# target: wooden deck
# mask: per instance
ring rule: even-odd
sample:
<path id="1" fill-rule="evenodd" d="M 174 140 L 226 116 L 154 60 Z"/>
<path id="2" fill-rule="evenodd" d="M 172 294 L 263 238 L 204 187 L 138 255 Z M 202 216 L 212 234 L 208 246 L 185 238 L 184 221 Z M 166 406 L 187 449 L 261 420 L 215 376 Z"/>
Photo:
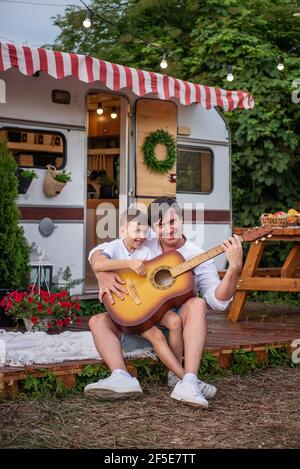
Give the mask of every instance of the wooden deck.
<path id="1" fill-rule="evenodd" d="M 222 313 L 209 313 L 208 318 L 207 336 L 205 350 L 218 357 L 218 361 L 220 365 L 226 367 L 230 365 L 232 355 L 235 350 L 254 351 L 257 355 L 262 357 L 266 356 L 266 349 L 268 346 L 279 347 L 286 345 L 290 347 L 294 339 L 300 339 L 300 313 L 287 314 L 279 317 L 272 317 L 263 314 L 256 319 L 247 319 L 236 323 L 228 322 L 226 316 L 226 312 Z M 53 365 L 34 365 L 23 368 L 15 367 L 0 367 L 0 395 L 11 395 L 19 389 L 19 383 L 29 375 L 42 376 L 46 370 L 50 370 L 56 375 L 60 377 L 67 387 L 75 386 L 76 376 L 86 365 L 90 364 L 101 363 L 101 361 L 95 360 L 82 360 L 80 361 L 71 361 Z M 136 375 L 136 370 L 132 361 L 128 360 L 127 364 L 130 372 Z M 80 327 L 72 330 L 88 330 L 87 320 Z"/>

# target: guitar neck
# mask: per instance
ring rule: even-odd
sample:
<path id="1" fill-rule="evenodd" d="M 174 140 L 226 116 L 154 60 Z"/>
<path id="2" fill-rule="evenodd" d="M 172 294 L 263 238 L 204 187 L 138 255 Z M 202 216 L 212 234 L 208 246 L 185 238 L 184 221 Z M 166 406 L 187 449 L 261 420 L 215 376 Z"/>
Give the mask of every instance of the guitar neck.
<path id="1" fill-rule="evenodd" d="M 212 258 L 216 257 L 224 252 L 224 248 L 220 245 L 217 246 L 203 253 L 196 256 L 189 260 L 183 262 L 171 268 L 170 271 L 171 274 L 174 278 L 190 270 Z M 240 237 L 242 242 L 243 241 L 241 237 Z"/>

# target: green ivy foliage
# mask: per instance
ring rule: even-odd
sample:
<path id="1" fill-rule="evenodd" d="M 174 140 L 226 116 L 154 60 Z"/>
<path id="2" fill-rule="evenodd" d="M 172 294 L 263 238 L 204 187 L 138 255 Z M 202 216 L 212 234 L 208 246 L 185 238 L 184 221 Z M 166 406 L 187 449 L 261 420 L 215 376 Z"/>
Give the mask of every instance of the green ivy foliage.
<path id="1" fill-rule="evenodd" d="M 255 106 L 253 110 L 236 110 L 224 114 L 230 126 L 232 138 L 232 178 L 234 226 L 254 226 L 258 224 L 260 213 L 295 208 L 300 197 L 300 84 L 296 89 L 294 80 L 300 80 L 300 19 L 292 16 L 295 11 L 300 11 L 300 0 L 209 0 L 202 2 L 195 0 L 117 0 L 93 0 L 91 5 L 96 14 L 94 25 L 89 31 L 81 26 L 84 14 L 73 7 L 67 8 L 65 16 L 57 16 L 53 22 L 62 30 L 54 44 L 55 48 L 88 54 L 114 62 L 160 72 L 159 64 L 161 59 L 160 51 L 147 46 L 135 37 L 140 36 L 159 47 L 169 49 L 172 53 L 167 71 L 169 75 L 212 86 L 218 86 L 222 88 L 247 90 L 254 96 Z M 233 64 L 234 81 L 229 83 L 226 79 L 226 64 Z M 285 60 L 285 69 L 281 73 L 277 68 L 278 57 L 283 55 Z M 103 17 L 116 23 L 122 31 L 103 21 Z M 268 259 L 277 259 L 277 266 L 281 261 L 271 252 Z M 293 91 L 296 101 L 292 102 Z"/>

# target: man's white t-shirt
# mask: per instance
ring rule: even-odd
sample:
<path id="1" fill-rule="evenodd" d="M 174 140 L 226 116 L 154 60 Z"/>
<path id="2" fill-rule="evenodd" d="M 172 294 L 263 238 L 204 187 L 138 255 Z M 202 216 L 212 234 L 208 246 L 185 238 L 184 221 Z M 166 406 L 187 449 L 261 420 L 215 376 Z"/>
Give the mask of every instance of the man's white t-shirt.
<path id="1" fill-rule="evenodd" d="M 100 244 L 91 250 L 88 257 L 90 262 L 92 256 L 97 250 L 101 250 L 103 255 L 112 259 L 142 259 L 149 260 L 163 253 L 160 243 L 158 239 L 159 238 L 147 239 L 140 248 L 130 253 L 127 250 L 122 239 L 117 239 L 111 242 Z M 225 301 L 218 300 L 215 296 L 215 291 L 220 282 L 220 280 L 214 260 L 211 259 L 194 268 L 193 272 L 195 276 L 195 283 L 196 289 L 212 309 L 217 310 L 223 310 L 227 308 L 231 300 Z M 206 252 L 190 241 L 186 240 L 183 246 L 176 250 L 181 253 L 185 260 L 188 260 L 204 252 Z"/>

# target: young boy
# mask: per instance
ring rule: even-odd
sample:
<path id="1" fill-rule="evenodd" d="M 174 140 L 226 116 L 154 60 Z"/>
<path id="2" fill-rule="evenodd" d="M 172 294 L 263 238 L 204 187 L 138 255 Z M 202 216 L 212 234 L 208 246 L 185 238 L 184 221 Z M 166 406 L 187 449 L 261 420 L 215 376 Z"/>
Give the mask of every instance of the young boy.
<path id="1" fill-rule="evenodd" d="M 88 257 L 95 272 L 116 271 L 125 268 L 131 269 L 139 275 L 144 276 L 145 272 L 143 261 L 153 257 L 149 249 L 143 242 L 147 239 L 148 223 L 147 217 L 138 210 L 133 216 L 126 212 L 121 215 L 120 224 L 120 238 L 108 243 L 103 244 L 101 255 L 92 261 L 93 250 Z M 121 342 L 122 334 L 112 322 L 106 312 L 91 319 L 90 326 L 96 347 L 99 353 L 112 372 L 109 378 L 87 385 L 84 391 L 87 396 L 94 396 L 111 398 L 142 394 L 141 387 L 136 379 L 131 377 L 126 368 L 124 362 L 113 362 L 113 348 L 122 346 L 116 343 L 116 334 Z M 155 352 L 168 369 L 181 379 L 184 375 L 184 370 L 180 364 L 182 360 L 183 346 L 182 324 L 181 317 L 172 311 L 168 311 L 158 324 L 169 330 L 169 344 L 163 333 L 156 325 L 140 335 L 151 343 Z M 113 327 L 114 335 L 110 333 Z"/>

